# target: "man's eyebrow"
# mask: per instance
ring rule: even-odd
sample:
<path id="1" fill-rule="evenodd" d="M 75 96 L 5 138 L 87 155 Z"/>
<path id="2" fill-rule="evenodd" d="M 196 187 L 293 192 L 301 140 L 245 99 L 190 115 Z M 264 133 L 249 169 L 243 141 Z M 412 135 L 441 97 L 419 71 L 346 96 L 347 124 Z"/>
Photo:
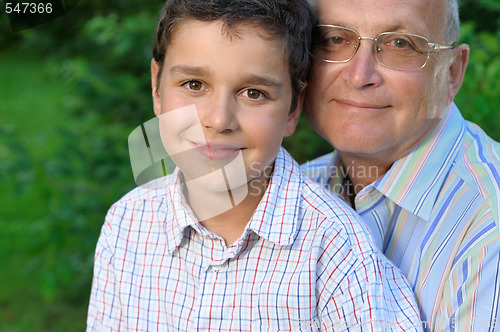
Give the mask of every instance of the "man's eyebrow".
<path id="1" fill-rule="evenodd" d="M 394 32 L 405 31 L 408 29 L 407 28 L 404 24 L 400 23 L 396 23 L 391 25 L 379 28 L 380 32 Z M 349 28 L 354 30 L 357 31 L 359 27 L 354 27 L 342 21 L 337 21 L 333 23 L 324 23 L 327 24 L 335 25 L 337 26 Z M 369 37 L 371 36 L 366 36 Z"/>
<path id="2" fill-rule="evenodd" d="M 270 87 L 279 89 L 283 86 L 283 82 L 279 80 L 272 77 L 266 76 L 262 76 L 251 74 L 245 76 L 244 77 L 243 81 L 247 84 L 252 85 L 258 85 Z"/>
<path id="3" fill-rule="evenodd" d="M 181 74 L 197 76 L 208 75 L 211 73 L 209 71 L 201 67 L 193 66 L 181 65 L 177 65 L 170 68 L 170 73 L 174 75 L 177 74 Z"/>

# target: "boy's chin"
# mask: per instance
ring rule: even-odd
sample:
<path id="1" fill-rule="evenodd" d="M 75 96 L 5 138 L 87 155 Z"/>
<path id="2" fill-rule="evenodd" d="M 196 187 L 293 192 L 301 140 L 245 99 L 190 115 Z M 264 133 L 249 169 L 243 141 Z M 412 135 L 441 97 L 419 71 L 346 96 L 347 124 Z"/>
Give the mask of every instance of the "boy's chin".
<path id="1" fill-rule="evenodd" d="M 215 217 L 230 210 L 243 201 L 249 193 L 248 186 L 246 183 L 242 186 L 234 188 L 230 188 L 227 183 L 221 169 L 205 176 L 197 178 L 193 180 L 188 180 L 183 183 L 184 191 L 189 201 L 190 206 L 195 212 L 198 219 L 202 221 Z"/>
<path id="2" fill-rule="evenodd" d="M 196 191 L 201 193 L 203 192 L 207 194 L 219 194 L 226 193 L 230 191 L 246 191 L 248 194 L 248 186 L 246 182 L 246 175 L 241 179 L 237 182 L 228 178 L 228 174 L 224 172 L 222 168 L 221 168 L 202 176 L 197 177 L 193 179 L 187 174 L 183 172 L 184 178 L 183 183 L 185 187 L 188 191 Z"/>

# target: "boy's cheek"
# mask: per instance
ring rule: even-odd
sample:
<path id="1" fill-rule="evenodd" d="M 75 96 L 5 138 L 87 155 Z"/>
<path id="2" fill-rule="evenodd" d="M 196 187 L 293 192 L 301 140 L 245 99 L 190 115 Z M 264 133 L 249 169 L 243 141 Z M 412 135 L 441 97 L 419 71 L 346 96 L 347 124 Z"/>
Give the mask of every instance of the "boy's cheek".
<path id="1" fill-rule="evenodd" d="M 169 153 L 171 155 L 185 152 L 186 149 L 191 148 L 181 143 L 181 135 L 193 142 L 206 142 L 205 138 L 196 107 L 194 104 L 169 111 L 163 113 L 159 115 L 159 119 L 160 135 L 164 146 Z"/>

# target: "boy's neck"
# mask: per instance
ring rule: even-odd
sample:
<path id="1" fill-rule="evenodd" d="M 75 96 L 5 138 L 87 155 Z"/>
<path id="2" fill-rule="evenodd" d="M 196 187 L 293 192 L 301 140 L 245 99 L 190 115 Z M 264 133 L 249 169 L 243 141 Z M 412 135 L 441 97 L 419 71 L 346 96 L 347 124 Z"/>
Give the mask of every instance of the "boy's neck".
<path id="1" fill-rule="evenodd" d="M 191 208 L 204 227 L 210 231 L 222 237 L 228 247 L 234 243 L 242 234 L 265 192 L 268 185 L 269 179 L 267 176 L 255 180 L 245 186 L 222 192 L 212 192 L 201 190 L 199 188 L 187 185 L 185 189 L 185 194 Z M 236 200 L 235 197 L 242 197 L 243 194 L 243 199 Z M 238 205 L 233 202 L 237 202 L 241 201 Z"/>

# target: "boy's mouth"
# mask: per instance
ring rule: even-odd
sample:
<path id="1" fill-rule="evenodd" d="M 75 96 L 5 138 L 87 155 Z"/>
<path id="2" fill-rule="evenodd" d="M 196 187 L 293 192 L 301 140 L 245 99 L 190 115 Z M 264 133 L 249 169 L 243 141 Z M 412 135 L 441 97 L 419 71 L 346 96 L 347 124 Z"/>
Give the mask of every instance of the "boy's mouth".
<path id="1" fill-rule="evenodd" d="M 211 142 L 191 142 L 197 152 L 206 158 L 212 160 L 231 160 L 235 158 L 239 153 L 246 149 L 231 143 Z"/>

